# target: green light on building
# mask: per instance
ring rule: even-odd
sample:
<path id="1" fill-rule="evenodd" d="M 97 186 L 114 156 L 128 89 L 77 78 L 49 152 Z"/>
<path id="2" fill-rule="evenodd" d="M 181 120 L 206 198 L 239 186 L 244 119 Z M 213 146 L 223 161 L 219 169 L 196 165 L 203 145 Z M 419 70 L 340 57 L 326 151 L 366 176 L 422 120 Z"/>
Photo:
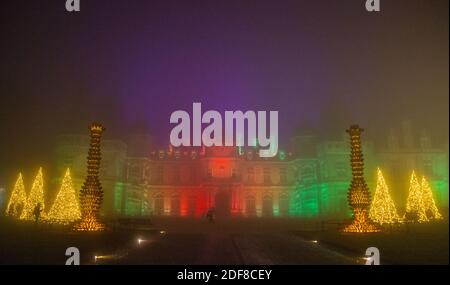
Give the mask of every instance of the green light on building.
<path id="1" fill-rule="evenodd" d="M 449 186 L 447 181 L 439 180 L 435 181 L 431 181 L 430 184 L 433 194 L 433 196 L 437 204 L 438 208 L 447 208 L 448 206 L 448 200 Z"/>
<path id="2" fill-rule="evenodd" d="M 114 192 L 114 209 L 115 213 L 122 213 L 122 208 L 124 197 L 124 193 L 125 189 L 124 188 L 124 184 L 121 182 L 117 182 L 115 183 Z"/>
<path id="3" fill-rule="evenodd" d="M 284 161 L 286 159 L 286 155 L 285 151 L 281 150 L 280 149 L 279 154 L 278 156 L 280 160 Z"/>

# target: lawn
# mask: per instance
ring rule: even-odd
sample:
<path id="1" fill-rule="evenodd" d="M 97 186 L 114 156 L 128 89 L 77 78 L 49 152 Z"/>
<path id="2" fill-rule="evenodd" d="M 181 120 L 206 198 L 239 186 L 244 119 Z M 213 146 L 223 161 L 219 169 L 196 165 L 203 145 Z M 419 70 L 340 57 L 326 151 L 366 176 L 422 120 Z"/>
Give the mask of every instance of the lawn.
<path id="1" fill-rule="evenodd" d="M 69 228 L 0 219 L 0 264 L 65 264 L 66 259 L 65 252 L 68 247 L 76 247 L 80 250 L 81 258 L 81 264 L 93 264 L 95 255 L 121 255 L 129 249 L 135 247 L 138 237 L 149 238 L 158 234 L 160 230 L 185 233 L 194 232 L 199 233 L 210 232 L 211 225 L 206 220 L 186 219 L 154 218 L 149 228 L 137 230 L 137 221 L 124 221 L 123 224 L 130 227 L 119 227 L 114 230 L 95 233 L 80 233 L 72 232 Z M 337 230 L 321 230 L 321 222 L 314 220 L 286 219 L 227 219 L 217 221 L 220 226 L 220 230 L 230 234 L 247 232 L 261 234 L 277 232 L 278 233 L 294 234 L 308 240 L 317 240 L 319 244 L 352 257 L 362 257 L 368 247 L 376 247 L 380 250 L 381 264 L 449 264 L 449 235 L 448 221 L 432 223 L 399 226 L 380 233 L 366 234 L 353 234 L 343 233 Z"/>
<path id="2" fill-rule="evenodd" d="M 58 227 L 40 224 L 22 222 L 0 219 L 0 264 L 47 264 L 64 265 L 67 258 L 65 254 L 67 247 L 77 247 L 80 252 L 80 256 L 81 264 L 89 264 L 94 262 L 94 255 L 104 255 L 114 253 L 118 253 L 129 248 L 135 243 L 138 236 L 148 236 L 154 234 L 156 231 L 142 231 L 124 230 L 108 231 L 92 233 L 81 233 L 73 232 L 67 227 Z"/>
<path id="3" fill-rule="evenodd" d="M 365 252 L 368 247 L 377 247 L 380 251 L 381 264 L 405 265 L 424 264 L 449 264 L 449 225 L 447 221 L 422 224 L 416 224 L 402 225 L 391 229 L 387 229 L 383 232 L 379 233 L 363 234 L 355 234 L 343 233 L 337 230 L 317 231 L 298 231 L 297 234 L 307 239 L 318 240 L 319 243 L 357 256 L 364 256 Z"/>

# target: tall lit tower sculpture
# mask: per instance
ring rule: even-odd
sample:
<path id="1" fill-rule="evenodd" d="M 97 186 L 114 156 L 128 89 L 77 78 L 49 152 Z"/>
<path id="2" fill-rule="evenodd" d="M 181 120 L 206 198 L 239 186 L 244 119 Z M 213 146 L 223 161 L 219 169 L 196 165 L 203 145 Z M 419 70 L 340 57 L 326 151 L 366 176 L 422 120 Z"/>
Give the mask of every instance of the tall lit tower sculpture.
<path id="1" fill-rule="evenodd" d="M 87 176 L 81 190 L 79 195 L 81 211 L 81 221 L 74 226 L 74 230 L 81 231 L 100 231 L 104 229 L 104 225 L 98 221 L 98 215 L 103 199 L 103 193 L 99 178 L 99 172 L 101 157 L 100 141 L 104 129 L 102 125 L 94 122 L 90 127 L 90 146 L 87 159 Z"/>
<path id="2" fill-rule="evenodd" d="M 352 171 L 352 180 L 350 188 L 348 192 L 348 201 L 353 214 L 353 222 L 342 230 L 345 232 L 355 232 L 360 233 L 377 232 L 381 230 L 372 222 L 373 221 L 369 218 L 370 194 L 364 178 L 364 166 L 361 141 L 361 132 L 364 130 L 357 125 L 353 125 L 346 131 L 350 134 L 351 150 L 351 154 L 350 159 Z"/>

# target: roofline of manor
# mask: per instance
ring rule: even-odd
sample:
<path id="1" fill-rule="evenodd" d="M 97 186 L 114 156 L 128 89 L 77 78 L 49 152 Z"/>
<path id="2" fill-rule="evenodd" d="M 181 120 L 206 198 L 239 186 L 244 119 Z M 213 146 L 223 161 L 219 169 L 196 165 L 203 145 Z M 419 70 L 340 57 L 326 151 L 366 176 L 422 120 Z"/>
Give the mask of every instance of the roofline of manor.
<path id="1" fill-rule="evenodd" d="M 350 150 L 330 147 L 328 146 L 338 143 L 343 145 L 349 143 L 344 140 L 328 140 L 314 144 L 316 145 L 315 151 L 309 155 L 297 155 L 290 151 L 279 150 L 277 155 L 271 158 L 263 158 L 259 157 L 259 147 L 236 147 L 232 146 L 228 147 L 198 147 L 194 146 L 184 147 L 169 147 L 165 149 L 151 148 L 149 152 L 145 155 L 132 155 L 130 156 L 126 153 L 128 148 L 127 144 L 121 140 L 111 139 L 102 141 L 106 146 L 117 145 L 125 152 L 125 160 L 132 160 L 165 161 L 193 161 L 223 159 L 258 162 L 278 162 L 283 163 L 297 161 L 317 160 L 326 149 L 326 154 L 346 154 Z M 448 154 L 448 150 L 444 146 L 440 148 L 438 147 L 423 148 L 419 147 L 376 148 L 371 141 L 366 141 L 362 144 L 370 146 L 367 151 L 381 155 L 387 154 L 406 155 L 435 154 L 443 155 Z M 56 150 L 59 151 L 66 147 L 83 147 L 81 145 L 68 143 L 67 145 L 61 144 L 57 146 Z M 58 137 L 84 137 L 88 139 L 87 135 L 65 134 Z M 214 154 L 215 149 L 225 149 L 224 153 Z M 104 149 L 101 151 L 109 151 Z"/>

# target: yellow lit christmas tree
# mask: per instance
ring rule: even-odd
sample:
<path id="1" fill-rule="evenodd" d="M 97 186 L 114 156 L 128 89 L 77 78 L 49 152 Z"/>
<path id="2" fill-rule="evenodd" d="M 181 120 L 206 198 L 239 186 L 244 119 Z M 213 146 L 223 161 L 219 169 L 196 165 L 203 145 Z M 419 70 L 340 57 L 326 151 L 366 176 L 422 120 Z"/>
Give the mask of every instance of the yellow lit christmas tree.
<path id="1" fill-rule="evenodd" d="M 424 222 L 428 221 L 424 205 L 422 188 L 418 180 L 414 171 L 411 176 L 409 192 L 407 200 L 405 218 L 410 221 Z"/>
<path id="2" fill-rule="evenodd" d="M 369 218 L 370 194 L 364 178 L 364 163 L 362 150 L 361 135 L 362 129 L 357 125 L 353 125 L 346 131 L 350 134 L 351 152 L 350 159 L 352 171 L 352 179 L 350 188 L 348 192 L 348 199 L 349 205 L 353 213 L 353 218 L 352 223 L 347 226 L 343 229 L 344 232 L 359 233 L 379 232 L 380 230 L 378 226 Z"/>
<path id="3" fill-rule="evenodd" d="M 434 200 L 431 188 L 426 178 L 424 177 L 423 176 L 421 185 L 422 193 L 422 201 L 424 209 L 425 214 L 427 218 L 436 220 L 437 219 L 442 219 L 442 215 L 439 212 Z"/>
<path id="4" fill-rule="evenodd" d="M 42 168 L 40 168 L 36 177 L 33 183 L 32 188 L 20 217 L 20 219 L 27 220 L 35 220 L 35 214 L 39 206 L 41 214 L 43 213 L 45 207 L 44 204 L 44 196 L 43 181 L 43 177 Z"/>
<path id="5" fill-rule="evenodd" d="M 73 186 L 69 168 L 67 170 L 63 179 L 61 189 L 57 195 L 54 203 L 46 218 L 50 223 L 68 224 L 80 219 L 81 218 L 81 214 L 79 205 L 75 190 Z"/>
<path id="6" fill-rule="evenodd" d="M 23 180 L 22 174 L 20 173 L 16 182 L 12 193 L 7 206 L 5 214 L 8 216 L 19 218 L 22 210 L 24 206 L 26 203 L 27 198 L 24 185 Z"/>
<path id="7" fill-rule="evenodd" d="M 379 224 L 390 224 L 395 223 L 400 221 L 395 205 L 390 195 L 389 190 L 382 173 L 379 168 L 377 171 L 377 185 L 373 200 L 371 206 L 369 213 L 369 217 L 375 222 Z"/>

